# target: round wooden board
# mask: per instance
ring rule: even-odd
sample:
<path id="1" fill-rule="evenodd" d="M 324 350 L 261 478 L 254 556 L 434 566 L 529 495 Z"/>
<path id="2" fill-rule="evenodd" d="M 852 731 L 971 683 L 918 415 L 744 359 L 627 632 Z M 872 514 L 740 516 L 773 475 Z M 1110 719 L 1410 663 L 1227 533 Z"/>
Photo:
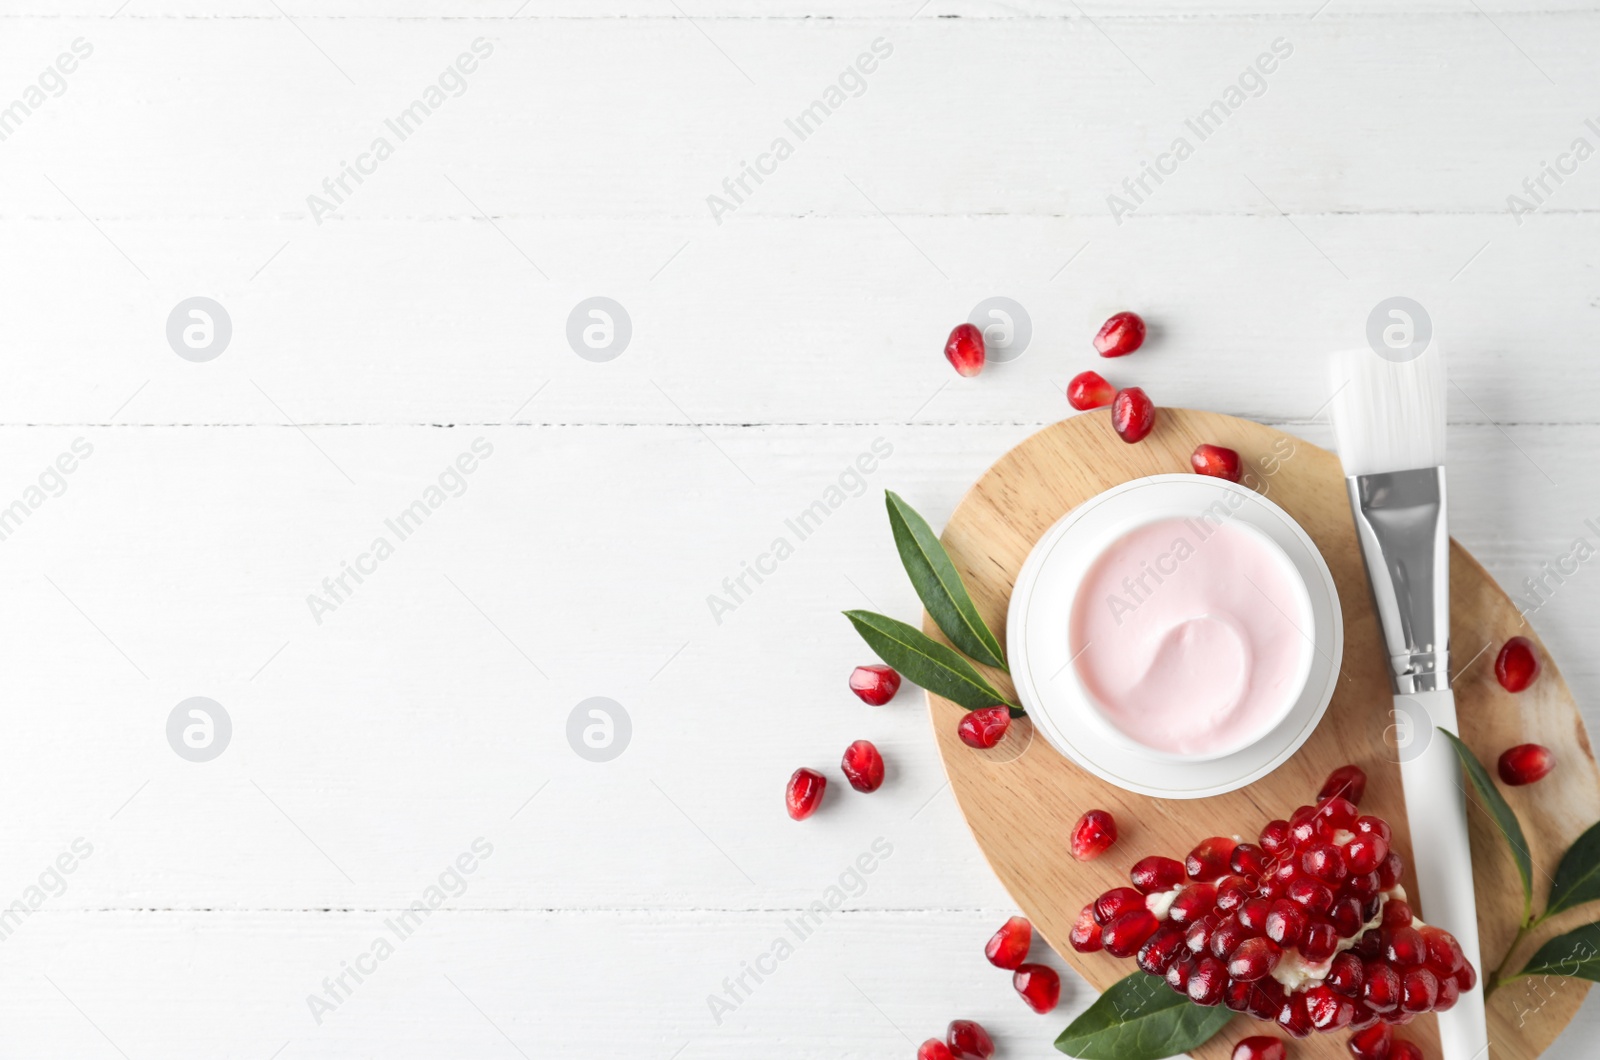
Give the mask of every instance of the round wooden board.
<path id="1" fill-rule="evenodd" d="M 1292 759 L 1268 777 L 1237 792 L 1202 800 L 1168 801 L 1127 793 L 1077 768 L 1020 721 L 1000 746 L 986 753 L 967 748 L 955 736 L 961 707 L 930 695 L 930 714 L 951 785 L 967 821 L 992 868 L 1043 937 L 1098 990 L 1136 970 L 1132 961 L 1072 951 L 1066 939 L 1080 909 L 1098 893 L 1127 882 L 1126 871 L 1138 857 L 1157 853 L 1182 859 L 1198 839 L 1212 834 L 1253 836 L 1263 824 L 1312 799 L 1330 770 L 1352 760 L 1371 778 L 1362 807 L 1394 824 L 1396 848 L 1409 864 L 1410 846 L 1395 753 L 1387 741 L 1392 697 L 1338 458 L 1329 452 L 1255 422 L 1200 411 L 1161 409 L 1155 430 L 1140 444 L 1126 445 L 1111 431 L 1106 410 L 1079 415 L 1035 434 L 999 459 L 970 490 L 951 518 L 942 538 L 986 620 L 1001 639 L 1013 581 L 1032 546 L 1062 514 L 1111 486 L 1146 475 L 1186 471 L 1195 445 L 1208 442 L 1237 449 L 1247 469 L 1244 482 L 1285 508 L 1316 542 L 1332 572 L 1344 611 L 1345 650 L 1339 687 L 1316 733 Z M 1543 673 L 1531 689 L 1514 697 L 1500 689 L 1493 675 L 1493 657 L 1506 637 L 1533 634 L 1510 599 L 1464 549 L 1452 543 L 1451 574 L 1454 685 L 1464 740 L 1490 768 L 1502 749 L 1532 741 L 1556 749 L 1559 767 L 1539 785 L 1504 791 L 1526 830 L 1535 864 L 1535 903 L 1541 909 L 1555 866 L 1568 845 L 1600 816 L 1600 780 L 1582 720 L 1561 676 L 1546 654 Z M 1489 999 L 1492 1060 L 1530 1060 L 1545 1050 L 1572 1018 L 1589 988 L 1583 980 L 1526 980 L 1510 984 Z M 1492 969 L 1504 955 L 1521 914 L 1521 887 L 1501 836 L 1470 796 L 1475 875 L 1485 962 Z M 1112 811 L 1119 825 L 1119 843 L 1095 863 L 1079 864 L 1068 854 L 1068 833 L 1082 811 L 1097 807 Z M 1222 1034 L 1192 1054 L 1200 1060 L 1226 1060 L 1236 1040 L 1269 1028 L 1240 1016 Z M 1347 1058 L 1344 1033 L 1296 1043 L 1299 1060 Z M 1591 907 L 1557 920 L 1520 948 L 1523 961 L 1545 939 L 1596 917 Z M 1440 1056 L 1435 1019 L 1429 1015 L 1402 1031 L 1431 1057 Z M 1000 689 L 1012 690 L 1004 674 L 988 673 Z M 941 636 L 925 615 L 926 632 Z"/>

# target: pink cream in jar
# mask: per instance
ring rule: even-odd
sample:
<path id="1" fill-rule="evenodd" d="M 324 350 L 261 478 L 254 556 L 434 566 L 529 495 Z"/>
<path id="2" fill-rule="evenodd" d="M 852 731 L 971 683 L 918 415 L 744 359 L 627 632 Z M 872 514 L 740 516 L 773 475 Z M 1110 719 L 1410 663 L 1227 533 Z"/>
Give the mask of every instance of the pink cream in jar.
<path id="1" fill-rule="evenodd" d="M 1091 563 L 1074 596 L 1069 632 L 1075 674 L 1098 714 L 1126 740 L 1163 754 L 1190 759 L 1216 758 L 1239 750 L 1265 735 L 1286 715 L 1305 684 L 1311 660 L 1310 605 L 1306 587 L 1284 553 L 1260 531 L 1237 523 L 1204 518 L 1167 518 L 1139 525 L 1118 537 Z"/>

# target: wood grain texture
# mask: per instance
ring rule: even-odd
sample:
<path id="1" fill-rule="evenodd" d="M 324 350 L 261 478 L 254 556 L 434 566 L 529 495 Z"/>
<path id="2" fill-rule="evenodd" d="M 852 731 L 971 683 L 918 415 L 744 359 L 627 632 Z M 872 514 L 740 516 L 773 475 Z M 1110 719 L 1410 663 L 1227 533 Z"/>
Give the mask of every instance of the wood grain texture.
<path id="1" fill-rule="evenodd" d="M 1371 779 L 1363 808 L 1395 824 L 1395 848 L 1409 861 L 1409 838 L 1392 735 L 1387 671 L 1337 459 L 1333 454 L 1268 427 L 1215 413 L 1162 409 L 1154 432 L 1140 445 L 1128 446 L 1110 431 L 1105 411 L 1074 417 L 1035 434 L 997 461 L 965 497 L 942 536 L 992 629 L 1003 631 L 1011 586 L 1032 545 L 1062 514 L 1110 486 L 1142 476 L 1184 470 L 1193 447 L 1205 441 L 1237 448 L 1247 463 L 1246 482 L 1284 507 L 1315 541 L 1331 569 L 1345 613 L 1345 650 L 1340 681 L 1325 718 L 1306 745 L 1275 773 L 1239 791 L 1195 802 L 1163 801 L 1126 792 L 1077 768 L 1022 724 L 994 751 L 977 754 L 955 738 L 961 707 L 930 695 L 935 732 L 960 806 L 993 868 L 1038 929 L 1087 980 L 1100 989 L 1135 970 L 1131 961 L 1072 952 L 1065 939 L 1080 909 L 1098 893 L 1126 882 L 1125 871 L 1136 858 L 1155 853 L 1181 858 L 1204 835 L 1249 835 L 1313 797 L 1327 773 L 1347 761 L 1363 766 Z M 1600 815 L 1600 779 L 1577 708 L 1553 663 L 1530 692 L 1512 698 L 1493 680 L 1492 655 L 1506 636 L 1529 633 L 1515 607 L 1476 561 L 1457 545 L 1451 550 L 1452 640 L 1459 667 L 1454 682 L 1464 740 L 1488 763 L 1513 744 L 1535 740 L 1561 749 L 1561 767 L 1548 783 L 1512 795 L 1531 841 L 1540 899 L 1562 851 Z M 1576 1013 L 1589 984 L 1566 981 L 1531 998 L 1514 987 L 1491 998 L 1491 1055 L 1497 1060 L 1530 1060 L 1544 1051 Z M 1500 835 L 1474 802 L 1471 841 L 1486 964 L 1498 963 L 1522 914 L 1520 886 Z M 1110 810 L 1119 821 L 1120 839 L 1108 856 L 1080 865 L 1067 853 L 1067 833 L 1079 814 L 1092 806 Z M 1235 1040 L 1260 1031 L 1260 1024 L 1242 1017 L 1195 1055 L 1200 1060 L 1225 1059 Z M 1341 1034 L 1300 1043 L 1296 1056 L 1332 1059 L 1346 1055 Z M 1437 1056 L 1437 1031 L 1431 1016 L 1409 1026 L 1404 1034 Z M 1414 896 L 1416 883 L 1408 867 L 1405 883 Z"/>

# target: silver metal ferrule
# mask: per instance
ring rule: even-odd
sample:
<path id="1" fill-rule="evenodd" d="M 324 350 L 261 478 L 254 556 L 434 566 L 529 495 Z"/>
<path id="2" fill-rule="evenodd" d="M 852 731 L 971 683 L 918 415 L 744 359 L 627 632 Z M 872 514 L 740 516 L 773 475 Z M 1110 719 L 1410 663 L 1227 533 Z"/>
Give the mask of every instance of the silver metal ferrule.
<path id="1" fill-rule="evenodd" d="M 1358 537 L 1391 669 L 1393 692 L 1403 694 L 1449 689 L 1449 542 L 1446 512 L 1445 470 L 1443 466 L 1346 477 Z"/>

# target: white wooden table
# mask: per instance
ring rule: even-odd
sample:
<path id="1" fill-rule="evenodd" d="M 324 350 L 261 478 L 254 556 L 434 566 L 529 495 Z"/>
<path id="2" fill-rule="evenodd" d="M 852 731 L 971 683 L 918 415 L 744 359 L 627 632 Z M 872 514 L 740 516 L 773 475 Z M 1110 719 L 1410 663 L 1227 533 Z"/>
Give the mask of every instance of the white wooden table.
<path id="1" fill-rule="evenodd" d="M 4 593 L 6 737 L 0 745 L 0 904 L 28 909 L 0 919 L 0 1056 L 101 1058 L 903 1057 L 958 1015 L 983 1020 L 1009 1057 L 1038 1057 L 1091 995 L 1071 976 L 1057 1014 L 1033 1016 L 981 956 L 982 941 L 1012 909 L 956 815 L 914 691 L 875 711 L 846 692 L 845 674 L 868 656 L 838 612 L 857 605 L 913 616 L 879 499 L 893 487 L 940 525 L 966 486 L 1000 451 L 1068 411 L 1061 393 L 1106 314 L 1134 307 L 1155 325 L 1148 349 L 1114 368 L 1159 401 L 1253 416 L 1324 443 L 1322 355 L 1358 341 L 1371 308 L 1396 294 L 1419 300 L 1453 354 L 1453 530 L 1513 588 L 1595 532 L 1600 161 L 1562 157 L 1577 137 L 1600 148 L 1600 9 L 1566 0 L 1275 0 L 986 3 L 968 0 L 332 0 L 4 0 L 0 112 L 0 335 L 0 587 Z M 1533 617 L 1582 702 L 1600 694 L 1600 572 L 1582 566 Z M 996 295 L 1024 306 L 1032 336 L 1022 356 L 961 381 L 939 356 L 947 329 Z M 866 798 L 835 784 L 823 814 L 800 826 L 783 817 L 780 789 L 798 764 L 828 769 L 857 737 L 874 738 L 891 761 L 885 789 Z M 168 743 L 168 717 L 190 696 L 220 704 L 232 734 L 212 761 L 190 762 Z M 569 743 L 569 715 L 591 696 L 621 705 L 631 731 L 618 756 L 589 762 Z M 785 961 L 769 960 L 776 939 L 875 845 L 893 850 Z M 581 357 L 567 339 L 569 314 L 596 295 L 624 307 L 631 338 Z M 736 601 L 723 589 L 782 536 L 794 551 Z M 846 497 L 803 541 L 785 523 L 840 484 Z M 1600 1016 L 1592 1004 L 1549 1056 L 1584 1057 Z M 749 966 L 773 969 L 729 1013 L 708 1003 Z M 182 337 L 193 297 L 212 299 L 211 326 Z M 442 877 L 435 911 L 386 927 Z M 873 445 L 893 450 L 865 477 L 844 474 Z M 1280 41 L 1270 75 L 1244 74 Z"/>

